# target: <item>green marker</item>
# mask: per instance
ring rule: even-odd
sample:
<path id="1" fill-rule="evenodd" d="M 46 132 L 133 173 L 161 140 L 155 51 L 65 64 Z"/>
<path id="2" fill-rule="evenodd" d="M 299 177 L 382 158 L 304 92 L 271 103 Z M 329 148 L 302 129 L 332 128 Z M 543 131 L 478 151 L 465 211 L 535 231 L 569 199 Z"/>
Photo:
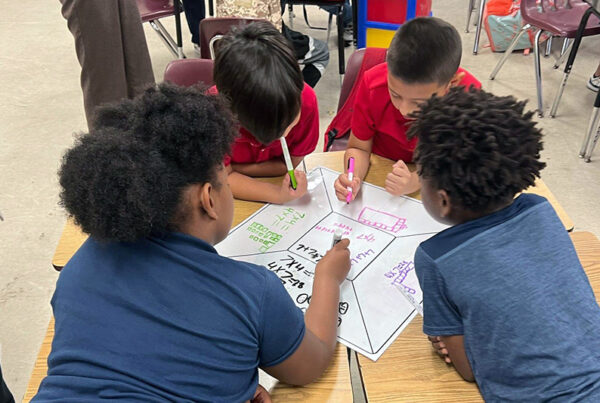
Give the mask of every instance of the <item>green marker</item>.
<path id="1" fill-rule="evenodd" d="M 280 140 L 281 146 L 282 148 L 285 161 L 289 176 L 290 176 L 292 189 L 296 190 L 297 186 L 297 183 L 294 172 L 294 168 L 291 159 L 285 138 L 286 137 L 281 137 Z"/>

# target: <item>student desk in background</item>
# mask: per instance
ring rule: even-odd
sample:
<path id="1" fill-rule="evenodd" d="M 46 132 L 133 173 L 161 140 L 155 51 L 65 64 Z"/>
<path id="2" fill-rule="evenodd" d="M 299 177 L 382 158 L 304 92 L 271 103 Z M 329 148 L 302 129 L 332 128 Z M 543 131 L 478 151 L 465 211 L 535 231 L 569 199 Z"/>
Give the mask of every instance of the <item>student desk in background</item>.
<path id="1" fill-rule="evenodd" d="M 334 362 L 318 382 L 305 387 L 291 387 L 281 384 L 276 385 L 271 391 L 274 399 L 281 401 L 313 401 L 317 402 L 332 401 L 348 402 L 352 400 L 352 390 L 346 348 L 339 343 Z M 66 224 L 52 260 L 52 265 L 59 271 L 87 238 L 69 218 Z M 427 350 L 423 355 L 423 347 L 426 340 L 421 331 L 422 319 L 416 318 L 400 337 L 399 341 L 405 353 L 419 357 L 423 361 L 431 361 L 432 357 Z M 40 383 L 46 373 L 47 361 L 53 336 L 54 323 L 51 321 L 33 370 L 24 401 L 29 401 L 36 393 Z M 343 169 L 343 152 L 331 152 L 327 153 L 314 153 L 305 158 L 306 169 L 310 170 L 318 166 L 323 166 L 339 171 Z M 371 164 L 366 181 L 383 187 L 387 173 L 391 170 L 393 162 L 372 154 Z M 568 231 L 573 230 L 573 223 L 541 180 L 527 192 L 539 194 L 547 198 L 554 207 Z M 262 203 L 235 200 L 233 226 L 237 225 L 265 204 Z M 440 361 L 429 365 L 428 370 L 436 371 L 430 379 L 452 379 L 453 373 Z M 386 361 L 394 362 L 396 341 L 373 367 L 384 368 Z M 476 390 L 474 386 L 461 382 L 455 386 L 461 395 L 470 388 Z M 391 369 L 378 371 L 376 377 L 381 376 L 381 382 L 386 383 L 385 378 L 394 374 L 385 372 Z M 401 363 L 393 372 L 400 374 L 409 374 L 405 371 L 397 372 L 405 366 Z M 400 384 L 390 382 L 388 387 L 401 390 Z M 361 362 L 368 370 L 367 360 L 361 357 Z M 418 192 L 410 196 L 420 198 Z M 364 380 L 369 381 L 373 378 L 367 376 Z M 280 179 L 266 179 L 278 182 Z M 420 391 L 416 396 L 422 395 L 424 391 Z M 412 396 L 406 395 L 404 401 Z M 448 391 L 449 384 L 443 390 Z"/>

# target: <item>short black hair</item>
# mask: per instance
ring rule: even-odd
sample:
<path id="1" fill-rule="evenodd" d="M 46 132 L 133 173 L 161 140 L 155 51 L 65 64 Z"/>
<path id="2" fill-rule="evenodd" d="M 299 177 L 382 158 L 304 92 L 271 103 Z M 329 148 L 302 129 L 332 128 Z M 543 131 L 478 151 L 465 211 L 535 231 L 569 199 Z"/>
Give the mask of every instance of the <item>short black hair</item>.
<path id="1" fill-rule="evenodd" d="M 410 138 L 417 136 L 418 142 L 414 159 L 418 166 L 420 177 L 431 180 L 434 187 L 445 190 L 456 205 L 474 212 L 484 212 L 500 203 L 510 201 L 515 195 L 533 184 L 546 164 L 539 160 L 542 147 L 542 134 L 532 119 L 533 112 L 524 112 L 526 102 L 517 100 L 510 96 L 500 97 L 481 90 L 472 89 L 467 92 L 462 88 L 452 88 L 446 96 L 430 98 L 414 115 L 415 119 L 408 132 Z"/>
<path id="2" fill-rule="evenodd" d="M 214 71 L 214 81 L 220 94 L 224 95 L 229 100 L 231 109 L 241 125 L 263 144 L 269 144 L 282 136 L 284 131 L 296 119 L 301 107 L 301 95 L 304 85 L 303 77 L 291 46 L 285 37 L 272 24 L 266 22 L 257 22 L 234 28 L 217 43 Z"/>
<path id="3" fill-rule="evenodd" d="M 217 187 L 216 176 L 234 138 L 234 131 L 231 116 L 217 96 L 207 95 L 198 89 L 177 87 L 169 84 L 162 84 L 148 89 L 138 98 L 100 107 L 92 131 L 79 137 L 74 146 L 64 155 L 59 174 L 61 203 L 83 231 L 102 241 L 134 241 L 150 235 L 176 230 L 184 202 L 182 196 L 186 186 L 211 182 Z"/>
<path id="4" fill-rule="evenodd" d="M 392 75 L 408 84 L 426 84 L 434 82 L 443 85 L 448 84 L 459 68 L 462 54 L 462 48 L 461 39 L 456 29 L 450 24 L 438 18 L 432 17 L 423 17 L 413 19 L 403 24 L 395 34 L 387 52 L 387 62 L 388 68 Z"/>

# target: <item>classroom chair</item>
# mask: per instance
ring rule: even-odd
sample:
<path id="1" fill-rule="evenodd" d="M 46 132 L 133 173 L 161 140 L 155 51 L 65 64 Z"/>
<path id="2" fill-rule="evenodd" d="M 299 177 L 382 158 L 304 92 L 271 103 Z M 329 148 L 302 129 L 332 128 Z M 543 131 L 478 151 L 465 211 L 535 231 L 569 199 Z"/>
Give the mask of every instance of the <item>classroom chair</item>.
<path id="1" fill-rule="evenodd" d="M 593 108 L 579 156 L 587 162 L 591 162 L 591 155 L 598 141 L 599 136 L 600 104 L 600 92 L 598 92 L 595 99 Z M 587 28 L 590 17 L 594 14 L 595 17 L 600 17 L 600 11 L 593 7 L 590 7 L 585 13 L 581 19 L 569 57 L 569 59 L 565 67 L 565 71 L 563 81 L 565 84 L 572 67 L 573 62 L 579 46 Z M 557 97 L 559 100 L 562 93 L 563 84 L 559 90 Z"/>
<path id="2" fill-rule="evenodd" d="M 183 8 L 179 0 L 136 0 L 140 14 L 143 23 L 148 22 L 174 56 L 181 59 L 186 57 L 183 52 L 181 23 L 180 14 Z M 175 17 L 177 42 L 175 42 L 171 36 L 159 20 L 159 19 L 174 15 Z"/>
<path id="3" fill-rule="evenodd" d="M 543 103 L 539 44 L 541 36 L 545 32 L 553 36 L 567 38 L 575 38 L 579 24 L 585 12 L 591 7 L 582 0 L 564 0 L 551 3 L 547 0 L 543 0 L 538 4 L 538 0 L 521 0 L 521 12 L 524 25 L 515 37 L 502 57 L 490 75 L 490 79 L 493 80 L 514 49 L 521 36 L 531 28 L 536 30 L 534 42 L 534 58 L 538 108 L 538 114 L 541 118 L 544 112 Z M 583 36 L 600 34 L 599 19 L 595 17 L 589 20 Z M 552 108 L 554 114 L 558 104 L 559 96 Z M 564 78 L 561 88 L 566 84 L 566 78 Z M 574 46 L 570 53 L 576 50 Z M 560 88 L 558 94 L 563 93 Z"/>
<path id="4" fill-rule="evenodd" d="M 568 21 L 571 29 L 575 34 L 571 36 L 574 38 L 566 65 L 565 66 L 562 80 L 557 92 L 551 108 L 550 114 L 551 118 L 556 116 L 557 109 L 565 87 L 582 39 L 585 36 L 596 35 L 600 33 L 600 14 L 595 7 L 588 7 L 586 8 L 582 6 L 579 11 L 583 10 L 582 14 L 579 18 Z"/>
<path id="5" fill-rule="evenodd" d="M 234 26 L 245 25 L 254 22 L 267 20 L 252 18 L 230 17 L 219 17 L 215 18 L 206 18 L 200 21 L 199 29 L 200 55 L 202 59 L 214 59 L 214 50 L 215 42 L 224 36 Z"/>
<path id="6" fill-rule="evenodd" d="M 309 25 L 306 9 L 306 5 L 313 5 L 321 7 L 326 6 L 337 6 L 336 18 L 337 32 L 338 36 L 337 40 L 338 52 L 338 60 L 339 74 L 341 75 L 345 74 L 345 46 L 343 36 L 344 29 L 343 24 L 343 17 L 345 0 L 284 0 L 284 3 L 287 3 L 290 19 L 290 28 L 293 28 L 293 5 L 302 5 L 303 7 L 304 18 L 308 27 L 314 29 L 325 29 L 316 27 Z M 328 19 L 327 36 L 327 44 L 329 41 L 332 15 L 330 14 Z M 355 25 L 353 30 L 356 30 Z"/>
<path id="7" fill-rule="evenodd" d="M 357 89 L 359 83 L 363 73 L 372 67 L 385 61 L 387 49 L 383 48 L 362 48 L 353 52 L 348 61 L 346 68 L 346 73 L 344 76 L 338 102 L 337 114 L 333 119 L 325 134 L 324 151 L 338 151 L 346 149 L 349 137 L 350 123 L 354 99 L 354 93 Z M 346 105 L 347 101 L 350 104 Z"/>
<path id="8" fill-rule="evenodd" d="M 193 59 L 181 59 L 171 61 L 167 66 L 164 73 L 164 81 L 181 86 L 188 87 L 200 84 L 209 87 L 213 85 L 213 67 L 214 63 L 213 60 L 192 58 Z"/>

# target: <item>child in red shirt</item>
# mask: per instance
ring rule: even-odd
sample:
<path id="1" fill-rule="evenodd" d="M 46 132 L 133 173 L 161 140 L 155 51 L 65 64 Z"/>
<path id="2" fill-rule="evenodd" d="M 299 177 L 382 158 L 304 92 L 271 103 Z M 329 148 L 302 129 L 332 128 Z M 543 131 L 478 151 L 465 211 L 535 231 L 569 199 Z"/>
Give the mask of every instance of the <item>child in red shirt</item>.
<path id="1" fill-rule="evenodd" d="M 234 30 L 217 43 L 214 76 L 216 87 L 211 89 L 212 93 L 218 92 L 228 100 L 232 111 L 240 125 L 240 135 L 235 141 L 225 163 L 229 174 L 228 178 L 234 197 L 247 200 L 268 202 L 281 204 L 303 196 L 307 190 L 306 175 L 301 171 L 295 171 L 298 186 L 295 190 L 291 188 L 289 176 L 279 138 L 285 137 L 294 167 L 316 148 L 319 136 L 319 121 L 316 95 L 310 86 L 305 84 L 294 53 L 286 39 L 272 24 L 265 22 L 256 22 Z M 254 178 L 286 175 L 281 184 L 268 183 Z"/>
<path id="2" fill-rule="evenodd" d="M 438 18 L 427 17 L 414 19 L 406 23 L 396 32 L 387 53 L 387 61 L 368 70 L 363 76 L 356 95 L 351 125 L 350 137 L 345 155 L 345 167 L 350 156 L 355 159 L 355 168 L 353 181 L 349 182 L 347 173 L 341 174 L 335 182 L 336 197 L 341 200 L 345 200 L 348 192 L 347 187 L 352 186 L 352 200 L 356 197 L 369 167 L 371 153 L 397 161 L 386 179 L 385 188 L 390 194 L 397 195 L 409 194 L 419 190 L 420 186 L 417 174 L 409 170 L 405 163 L 412 162 L 414 151 L 416 147 L 416 138 L 409 140 L 406 135 L 411 120 L 408 116 L 419 108 L 419 104 L 436 95 L 444 95 L 451 87 L 460 86 L 481 88 L 481 84 L 469 73 L 459 67 L 462 51 L 460 36 L 454 27 Z"/>

